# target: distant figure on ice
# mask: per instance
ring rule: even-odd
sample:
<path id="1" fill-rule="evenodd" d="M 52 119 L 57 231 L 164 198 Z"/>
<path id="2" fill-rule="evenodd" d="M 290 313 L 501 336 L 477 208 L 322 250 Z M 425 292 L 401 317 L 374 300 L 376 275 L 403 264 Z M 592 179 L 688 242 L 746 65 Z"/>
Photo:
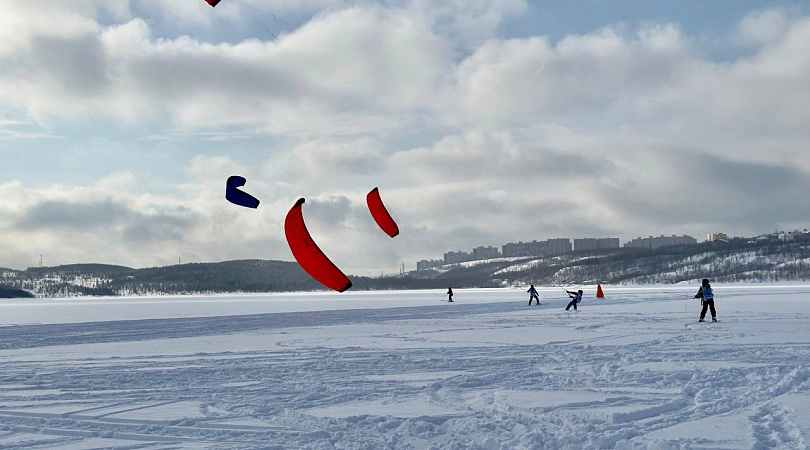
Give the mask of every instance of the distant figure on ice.
<path id="1" fill-rule="evenodd" d="M 453 302 L 452 296 L 453 298 L 453 292 L 451 287 L 449 287 L 447 292 L 448 298 L 448 302 Z"/>
<path id="2" fill-rule="evenodd" d="M 567 312 L 572 305 L 575 311 L 576 309 L 577 311 L 577 305 L 581 300 L 583 292 L 582 290 L 579 290 L 575 292 L 566 290 L 566 292 L 572 300 L 571 300 L 565 309 Z"/>
<path id="3" fill-rule="evenodd" d="M 703 279 L 701 287 L 694 297 L 695 298 L 700 298 L 702 306 L 699 322 L 703 322 L 706 315 L 707 309 L 710 309 L 712 317 L 712 322 L 717 322 L 714 301 L 713 292 L 708 279 Z"/>
<path id="4" fill-rule="evenodd" d="M 540 305 L 539 300 L 539 294 L 533 285 L 533 283 L 527 291 L 530 295 L 530 299 L 528 305 L 532 305 L 532 300 L 535 299 L 537 303 L 537 305 Z"/>

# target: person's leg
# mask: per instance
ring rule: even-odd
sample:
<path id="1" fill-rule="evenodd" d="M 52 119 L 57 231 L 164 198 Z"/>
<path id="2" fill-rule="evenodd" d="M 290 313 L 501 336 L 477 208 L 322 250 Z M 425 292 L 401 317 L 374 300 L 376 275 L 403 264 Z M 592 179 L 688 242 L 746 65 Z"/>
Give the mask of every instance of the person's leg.
<path id="1" fill-rule="evenodd" d="M 713 299 L 710 299 L 709 302 L 709 307 L 711 314 L 713 320 L 716 320 L 716 312 Z"/>
<path id="2" fill-rule="evenodd" d="M 567 311 L 569 310 L 572 305 L 576 308 L 575 304 L 575 300 L 572 300 L 567 306 L 565 309 Z"/>
<path id="3" fill-rule="evenodd" d="M 702 303 L 702 308 L 700 316 L 700 321 L 703 321 L 705 317 L 709 304 L 709 302 L 705 300 Z"/>

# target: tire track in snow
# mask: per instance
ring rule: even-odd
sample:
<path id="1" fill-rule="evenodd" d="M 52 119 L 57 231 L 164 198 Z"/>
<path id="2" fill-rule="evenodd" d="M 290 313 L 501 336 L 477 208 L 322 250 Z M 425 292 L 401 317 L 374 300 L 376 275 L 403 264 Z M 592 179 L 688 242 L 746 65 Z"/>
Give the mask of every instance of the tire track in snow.
<path id="1" fill-rule="evenodd" d="M 256 314 L 249 315 L 119 321 L 38 325 L 22 325 L 10 327 L 0 327 L 0 350 L 7 349 L 40 347 L 56 345 L 73 345 L 93 343 L 135 341 L 150 339 L 165 339 L 293 328 L 357 324 L 420 319 L 457 318 L 474 315 L 523 311 L 522 303 L 494 303 L 490 304 L 472 304 L 450 310 L 445 306 L 400 307 L 384 309 L 346 310 L 334 310 L 303 312 Z"/>
<path id="2" fill-rule="evenodd" d="M 525 304 L 510 308 L 498 303 L 460 313 L 423 307 L 402 311 L 398 308 L 366 317 L 368 310 L 247 316 L 196 319 L 80 324 L 84 329 L 58 341 L 62 326 L 17 327 L 35 340 L 27 346 L 6 335 L 0 342 L 15 350 L 14 364 L 5 363 L 0 382 L 21 386 L 0 391 L 0 431 L 61 435 L 61 446 L 88 437 L 113 437 L 131 445 L 180 446 L 190 442 L 244 448 L 389 448 L 393 447 L 522 448 L 606 448 L 643 442 L 644 435 L 691 421 L 709 420 L 737 411 L 757 411 L 751 418 L 753 444 L 801 448 L 787 409 L 774 406 L 775 397 L 800 389 L 807 382 L 810 356 L 806 342 L 757 344 L 742 349 L 734 340 L 751 332 L 722 325 L 708 330 L 662 330 L 638 343 L 621 342 L 622 338 L 639 337 L 662 322 L 659 317 L 635 316 L 630 327 L 620 315 L 570 318 L 571 338 L 541 345 L 488 341 L 487 333 L 504 330 L 504 311 L 525 311 Z M 291 333 L 287 348 L 197 353 L 158 354 L 142 357 L 81 357 L 56 360 L 37 359 L 38 346 L 133 341 L 209 335 L 248 333 L 251 339 L 262 339 L 258 331 L 280 334 Z M 385 333 L 368 333 L 408 343 L 391 348 L 318 341 L 318 330 L 289 330 L 296 327 L 385 323 Z M 550 316 L 518 317 L 528 337 L 548 326 Z M 447 340 L 446 333 L 460 330 L 482 334 L 461 344 Z M 416 415 L 405 412 L 411 400 L 421 407 L 457 412 Z M 443 373 L 452 375 L 426 379 L 425 383 L 408 383 L 406 374 Z M 338 406 L 355 415 L 314 415 L 313 410 Z M 190 402 L 198 406 L 161 418 L 161 411 Z M 418 332 L 404 332 L 394 326 L 405 321 L 421 324 Z M 681 444 L 699 447 L 708 441 L 684 440 Z M 122 336 L 114 336 L 114 325 L 120 325 Z M 554 394 L 572 399 L 549 400 Z M 575 400 L 586 393 L 593 399 Z M 75 405 L 67 414 L 58 410 Z M 29 402 L 29 409 L 13 405 Z"/>

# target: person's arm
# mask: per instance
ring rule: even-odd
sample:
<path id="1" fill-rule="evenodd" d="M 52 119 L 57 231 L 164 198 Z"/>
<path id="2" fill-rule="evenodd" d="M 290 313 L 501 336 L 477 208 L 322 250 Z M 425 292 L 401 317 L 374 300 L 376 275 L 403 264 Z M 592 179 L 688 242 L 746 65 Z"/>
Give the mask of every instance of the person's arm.
<path id="1" fill-rule="evenodd" d="M 703 291 L 702 286 L 695 295 L 694 298 L 703 298 Z"/>

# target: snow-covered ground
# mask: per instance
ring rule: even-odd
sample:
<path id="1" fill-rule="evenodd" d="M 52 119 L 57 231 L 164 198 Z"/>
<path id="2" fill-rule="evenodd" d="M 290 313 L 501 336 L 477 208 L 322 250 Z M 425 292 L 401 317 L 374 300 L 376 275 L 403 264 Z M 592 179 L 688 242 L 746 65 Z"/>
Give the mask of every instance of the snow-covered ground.
<path id="1" fill-rule="evenodd" d="M 0 448 L 447 448 L 472 449 L 569 448 L 808 448 L 810 440 L 810 286 L 715 286 L 720 323 L 697 324 L 699 302 L 691 298 L 697 286 L 623 287 L 604 286 L 607 298 L 597 300 L 589 287 L 579 312 L 563 312 L 568 297 L 558 288 L 541 288 L 541 306 L 528 306 L 525 289 L 455 290 L 454 304 L 444 302 L 443 291 L 407 291 L 142 298 L 1 300 L 0 305 Z"/>

